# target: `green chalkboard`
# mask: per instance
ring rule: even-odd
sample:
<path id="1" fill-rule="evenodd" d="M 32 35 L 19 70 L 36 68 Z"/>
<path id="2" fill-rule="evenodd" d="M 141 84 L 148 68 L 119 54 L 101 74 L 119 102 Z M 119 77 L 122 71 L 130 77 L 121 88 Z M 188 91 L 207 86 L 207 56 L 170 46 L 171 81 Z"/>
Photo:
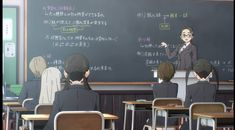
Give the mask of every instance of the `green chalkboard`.
<path id="1" fill-rule="evenodd" d="M 233 9 L 233 1 L 221 1 L 161 0 L 28 0 L 27 3 L 27 60 L 28 64 L 32 57 L 40 55 L 46 58 L 49 66 L 56 66 L 63 72 L 64 58 L 73 53 L 79 52 L 85 54 L 91 62 L 91 72 L 90 81 L 105 82 L 132 82 L 155 81 L 152 70 L 161 62 L 168 59 L 163 48 L 158 47 L 163 40 L 170 44 L 171 50 L 182 42 L 179 36 L 181 29 L 184 25 L 191 26 L 194 30 L 194 36 L 193 43 L 198 49 L 198 57 L 207 58 L 219 70 L 220 80 L 228 80 L 233 79 L 234 67 L 233 48 L 234 44 L 233 37 L 233 20 L 234 16 Z M 32 75 L 29 70 L 27 74 L 28 79 L 32 79 Z M 171 59 L 174 64 L 177 59 Z"/>
<path id="2" fill-rule="evenodd" d="M 16 6 L 3 6 L 3 46 L 2 50 L 3 54 L 2 56 L 3 68 L 3 83 L 8 84 L 16 84 L 17 82 L 18 68 L 17 70 L 18 63 L 17 65 L 18 55 L 18 31 L 18 7 Z"/>

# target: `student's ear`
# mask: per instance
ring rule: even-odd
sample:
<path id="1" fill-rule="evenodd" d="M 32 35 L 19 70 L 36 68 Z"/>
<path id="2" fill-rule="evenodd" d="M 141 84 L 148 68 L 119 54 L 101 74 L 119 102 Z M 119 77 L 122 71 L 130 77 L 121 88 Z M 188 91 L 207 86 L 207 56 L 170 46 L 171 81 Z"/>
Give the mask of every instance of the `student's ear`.
<path id="1" fill-rule="evenodd" d="M 87 70 L 85 73 L 85 77 L 87 78 L 90 74 L 90 70 Z"/>

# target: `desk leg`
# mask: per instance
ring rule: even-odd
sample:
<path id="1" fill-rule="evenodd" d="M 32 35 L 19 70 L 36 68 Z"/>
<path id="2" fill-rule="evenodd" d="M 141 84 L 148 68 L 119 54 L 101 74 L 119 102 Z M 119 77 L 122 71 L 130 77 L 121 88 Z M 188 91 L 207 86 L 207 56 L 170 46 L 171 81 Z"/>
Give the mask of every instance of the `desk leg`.
<path id="1" fill-rule="evenodd" d="M 126 126 L 126 118 L 127 108 L 127 104 L 125 104 L 124 117 L 123 130 L 125 130 Z"/>
<path id="2" fill-rule="evenodd" d="M 167 130 L 167 123 L 168 117 L 168 113 L 169 112 L 165 111 L 165 130 Z"/>
<path id="3" fill-rule="evenodd" d="M 215 119 L 212 120 L 213 126 L 213 130 L 216 130 L 217 124 L 217 120 Z"/>
<path id="4" fill-rule="evenodd" d="M 115 124 L 114 120 L 111 120 L 111 129 L 114 130 L 115 130 Z"/>
<path id="5" fill-rule="evenodd" d="M 7 113 L 6 122 L 6 127 L 5 125 L 6 130 L 8 130 L 9 124 L 9 120 L 10 108 L 8 105 L 6 108 L 7 109 Z"/>
<path id="6" fill-rule="evenodd" d="M 132 110 L 132 119 L 131 130 L 134 130 L 134 119 L 135 109 L 135 105 L 133 105 Z"/>
<path id="7" fill-rule="evenodd" d="M 16 126 L 15 130 L 18 130 L 19 125 L 18 127 L 18 125 L 19 121 L 18 123 L 20 113 L 18 112 L 16 112 Z"/>
<path id="8" fill-rule="evenodd" d="M 156 123 L 156 116 L 157 110 L 154 110 L 152 107 L 152 130 L 155 130 L 156 125 L 155 127 Z"/>
<path id="9" fill-rule="evenodd" d="M 29 121 L 29 130 L 34 130 L 34 121 Z"/>
<path id="10" fill-rule="evenodd" d="M 199 130 L 200 124 L 199 126 L 200 122 L 200 118 L 198 116 L 197 121 L 197 130 Z"/>

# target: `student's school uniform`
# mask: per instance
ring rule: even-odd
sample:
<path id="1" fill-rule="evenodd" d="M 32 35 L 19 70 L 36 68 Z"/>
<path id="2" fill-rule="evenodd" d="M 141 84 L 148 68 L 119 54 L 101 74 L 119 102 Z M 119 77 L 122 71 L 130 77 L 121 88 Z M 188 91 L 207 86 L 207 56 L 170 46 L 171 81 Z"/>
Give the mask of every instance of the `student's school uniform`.
<path id="1" fill-rule="evenodd" d="M 34 110 L 34 109 L 39 102 L 39 98 L 41 85 L 41 80 L 39 79 L 35 79 L 24 83 L 23 87 L 19 96 L 19 102 L 22 103 L 25 99 L 29 98 L 33 98 L 33 100 L 28 101 L 25 103 L 25 107 L 29 110 Z"/>
<path id="2" fill-rule="evenodd" d="M 188 85 L 186 88 L 186 94 L 185 103 L 185 107 L 190 107 L 191 104 L 195 102 L 215 102 L 216 91 L 217 89 L 216 85 L 211 84 L 207 81 L 198 81 L 197 83 Z M 189 129 L 188 122 L 185 122 L 182 127 L 181 130 L 187 130 Z M 193 120 L 192 123 L 192 130 L 196 130 L 196 125 L 197 121 L 195 120 Z M 199 127 L 204 129 L 202 130 L 212 130 L 212 128 L 206 127 L 201 127 L 203 126 Z"/>
<path id="3" fill-rule="evenodd" d="M 163 81 L 163 82 L 153 86 L 153 92 L 154 98 L 175 98 L 177 97 L 178 89 L 178 85 L 177 83 L 167 82 Z M 156 126 L 164 126 L 164 123 L 165 119 L 166 118 L 157 116 L 156 121 Z M 168 119 L 167 125 L 169 126 L 172 125 L 176 125 L 178 124 L 178 120 L 176 119 Z M 152 125 L 152 119 L 150 118 L 147 122 L 148 125 Z"/>
<path id="4" fill-rule="evenodd" d="M 177 83 L 167 82 L 163 81 L 163 82 L 153 86 L 153 92 L 154 98 L 163 98 L 170 97 L 174 98 L 177 97 L 178 89 L 178 85 Z"/>
<path id="5" fill-rule="evenodd" d="M 185 106 L 188 107 L 193 103 L 196 102 L 213 102 L 215 101 L 216 91 L 217 87 L 215 85 L 211 84 L 207 81 L 198 81 L 197 83 L 189 85 L 186 87 L 186 91 Z"/>
<path id="6" fill-rule="evenodd" d="M 86 87 L 79 85 L 72 85 L 74 86 L 69 86 L 69 88 L 55 93 L 55 98 L 53 104 L 53 108 L 46 126 L 44 129 L 45 130 L 53 130 L 54 128 L 54 118 L 57 113 L 61 111 L 94 111 L 99 110 L 99 97 L 98 93 L 94 92 L 95 91 L 90 90 Z"/>

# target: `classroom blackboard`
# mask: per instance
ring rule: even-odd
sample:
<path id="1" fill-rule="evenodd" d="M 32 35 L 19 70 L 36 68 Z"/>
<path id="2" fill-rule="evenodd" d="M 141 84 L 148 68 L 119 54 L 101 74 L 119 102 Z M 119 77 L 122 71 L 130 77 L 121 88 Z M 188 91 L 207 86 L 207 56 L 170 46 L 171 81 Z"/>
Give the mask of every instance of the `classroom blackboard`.
<path id="1" fill-rule="evenodd" d="M 41 55 L 47 59 L 49 66 L 57 66 L 62 72 L 64 58 L 73 53 L 79 52 L 85 54 L 90 61 L 91 76 L 89 80 L 97 82 L 142 82 L 155 81 L 152 70 L 156 68 L 159 63 L 168 59 L 163 48 L 158 47 L 162 41 L 169 44 L 172 51 L 177 45 L 182 43 L 180 36 L 181 28 L 186 25 L 192 27 L 194 31 L 194 38 L 192 42 L 197 47 L 198 53 L 198 58 L 206 58 L 219 70 L 220 80 L 232 80 L 234 71 L 233 50 L 233 33 L 234 24 L 233 1 L 207 1 L 173 0 L 28 0 L 26 2 L 27 40 L 26 44 L 27 52 L 27 63 L 29 63 L 30 59 L 35 56 Z M 28 79 L 32 79 L 32 75 L 28 70 L 27 74 Z M 169 60 L 175 64 L 176 57 Z"/>

